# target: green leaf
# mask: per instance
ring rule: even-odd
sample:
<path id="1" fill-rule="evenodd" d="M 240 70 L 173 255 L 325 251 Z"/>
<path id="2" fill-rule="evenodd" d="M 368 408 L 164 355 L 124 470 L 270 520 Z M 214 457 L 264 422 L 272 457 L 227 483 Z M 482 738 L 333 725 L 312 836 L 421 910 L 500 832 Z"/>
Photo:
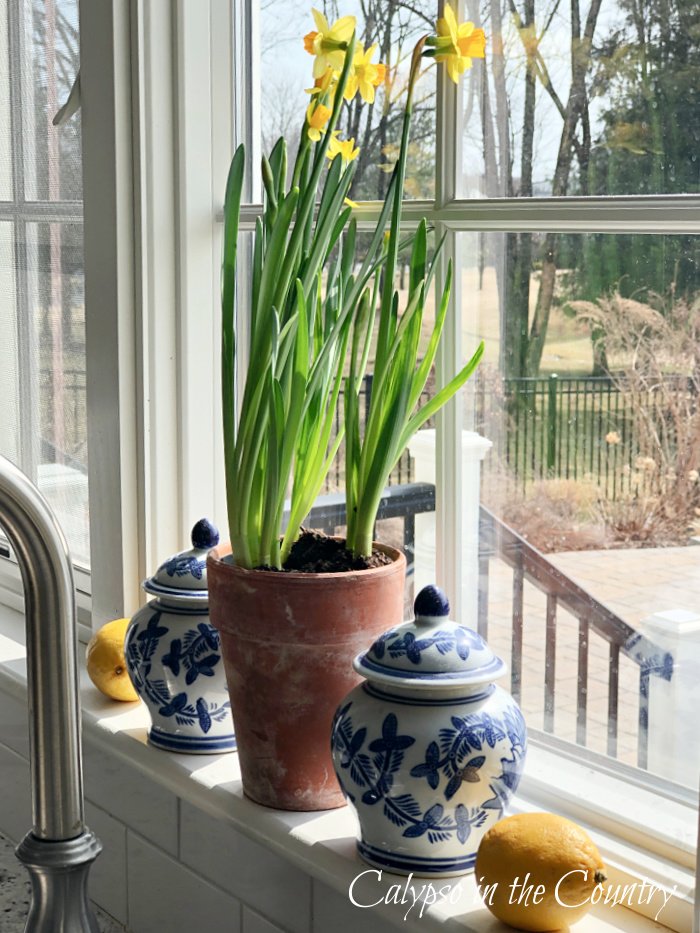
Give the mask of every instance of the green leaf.
<path id="1" fill-rule="evenodd" d="M 242 145 L 236 151 L 232 160 L 227 180 L 224 207 L 224 228 L 222 274 L 222 347 L 221 351 L 223 431 L 227 498 L 230 505 L 236 484 L 235 460 L 236 430 L 235 355 L 235 294 L 237 246 L 240 208 L 245 165 L 245 154 Z M 229 508 L 229 521 L 232 516 Z"/>
<path id="2" fill-rule="evenodd" d="M 435 359 L 449 304 L 452 276 L 452 266 L 450 261 L 448 265 L 446 280 L 438 312 L 425 355 L 413 378 L 409 408 L 411 412 L 417 403 L 426 384 Z"/>
<path id="3" fill-rule="evenodd" d="M 412 293 L 426 277 L 427 235 L 427 230 L 425 218 L 423 218 L 419 224 L 413 244 L 413 248 L 410 263 L 409 288 L 409 293 Z"/>
<path id="4" fill-rule="evenodd" d="M 285 190 L 287 169 L 287 144 L 284 137 L 280 137 L 276 142 L 269 156 L 269 163 L 273 178 L 273 185 L 275 192 L 275 200 L 278 202 L 283 198 Z"/>
<path id="5" fill-rule="evenodd" d="M 269 324 L 269 309 L 273 303 L 273 296 L 279 283 L 279 275 L 282 259 L 287 249 L 287 240 L 290 224 L 295 211 L 300 191 L 294 187 L 280 203 L 278 214 L 264 258 L 256 316 L 257 326 L 253 338 L 251 355 L 256 355 L 261 352 L 267 338 L 266 331 Z M 281 302 L 277 307 L 282 308 Z"/>
<path id="6" fill-rule="evenodd" d="M 412 437 L 427 420 L 449 401 L 466 382 L 473 373 L 482 357 L 484 352 L 485 344 L 482 340 L 477 349 L 465 367 L 442 389 L 422 407 L 418 411 L 410 420 L 405 429 L 402 436 L 400 454 Z"/>
<path id="7" fill-rule="evenodd" d="M 266 195 L 267 201 L 265 212 L 267 226 L 271 227 L 274 222 L 277 212 L 277 191 L 273 173 L 267 158 L 263 155 L 261 161 L 261 173 Z"/>

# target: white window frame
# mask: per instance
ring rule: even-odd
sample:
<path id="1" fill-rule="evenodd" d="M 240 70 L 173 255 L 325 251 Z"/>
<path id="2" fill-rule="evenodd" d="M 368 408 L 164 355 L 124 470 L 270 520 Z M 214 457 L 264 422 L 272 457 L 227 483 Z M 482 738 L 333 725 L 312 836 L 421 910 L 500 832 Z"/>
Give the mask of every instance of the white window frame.
<path id="1" fill-rule="evenodd" d="M 225 515 L 219 397 L 211 377 L 212 360 L 218 352 L 217 306 L 220 257 L 217 244 L 218 179 L 225 176 L 232 149 L 233 123 L 227 117 L 214 123 L 211 113 L 232 114 L 232 73 L 209 77 L 211 61 L 232 62 L 234 19 L 225 0 L 194 4 L 181 0 L 151 0 L 146 4 L 109 0 L 103 4 L 81 3 L 81 95 L 82 99 L 88 388 L 88 422 L 91 498 L 92 629 L 111 618 L 132 614 L 144 600 L 139 583 L 170 554 L 186 545 L 193 522 L 203 516 Z"/>

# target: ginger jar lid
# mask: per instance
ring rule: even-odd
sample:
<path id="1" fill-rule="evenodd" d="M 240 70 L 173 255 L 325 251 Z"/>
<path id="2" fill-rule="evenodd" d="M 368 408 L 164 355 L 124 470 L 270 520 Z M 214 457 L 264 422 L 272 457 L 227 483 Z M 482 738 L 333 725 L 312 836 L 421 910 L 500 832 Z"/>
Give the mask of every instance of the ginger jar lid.
<path id="1" fill-rule="evenodd" d="M 490 683 L 505 672 L 506 666 L 476 631 L 449 619 L 450 606 L 445 595 L 437 586 L 425 586 L 414 601 L 415 619 L 393 628 L 382 634 L 367 651 L 357 656 L 353 664 L 355 670 L 371 681 L 396 686 L 410 687 L 415 690 L 469 686 Z"/>
<path id="2" fill-rule="evenodd" d="M 144 590 L 150 594 L 170 600 L 203 603 L 208 601 L 206 558 L 209 550 L 219 543 L 219 531 L 207 518 L 202 518 L 194 526 L 191 533 L 192 548 L 173 555 L 162 564 L 153 575 L 143 583 Z"/>

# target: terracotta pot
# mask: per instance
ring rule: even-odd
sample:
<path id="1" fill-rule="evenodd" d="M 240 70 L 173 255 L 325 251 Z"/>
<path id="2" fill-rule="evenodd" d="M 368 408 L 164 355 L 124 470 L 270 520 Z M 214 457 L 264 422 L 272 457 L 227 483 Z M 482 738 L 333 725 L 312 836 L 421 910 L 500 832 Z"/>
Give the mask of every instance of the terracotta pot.
<path id="1" fill-rule="evenodd" d="M 380 568 L 342 573 L 281 573 L 241 569 L 230 560 L 230 547 L 218 547 L 210 552 L 207 563 L 210 621 L 220 632 L 245 794 L 256 802 L 274 808 L 300 811 L 330 809 L 345 803 L 334 773 L 329 747 L 333 715 L 341 699 L 362 679 L 352 669 L 353 658 L 389 627 L 402 623 L 406 560 L 401 551 L 378 544 L 393 562 Z"/>

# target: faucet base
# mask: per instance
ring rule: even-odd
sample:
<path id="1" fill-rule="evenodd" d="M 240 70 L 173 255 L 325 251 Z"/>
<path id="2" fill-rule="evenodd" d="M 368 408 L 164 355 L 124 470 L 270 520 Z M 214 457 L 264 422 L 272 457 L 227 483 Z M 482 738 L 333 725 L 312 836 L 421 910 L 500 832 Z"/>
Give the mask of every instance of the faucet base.
<path id="1" fill-rule="evenodd" d="M 51 841 L 39 839 L 32 832 L 28 833 L 16 849 L 16 857 L 28 868 L 32 887 L 31 905 L 25 928 L 25 933 L 99 933 L 99 928 L 87 896 L 87 879 L 90 866 L 102 850 L 102 845 L 93 833 L 86 829 L 80 836 L 69 840 Z"/>

